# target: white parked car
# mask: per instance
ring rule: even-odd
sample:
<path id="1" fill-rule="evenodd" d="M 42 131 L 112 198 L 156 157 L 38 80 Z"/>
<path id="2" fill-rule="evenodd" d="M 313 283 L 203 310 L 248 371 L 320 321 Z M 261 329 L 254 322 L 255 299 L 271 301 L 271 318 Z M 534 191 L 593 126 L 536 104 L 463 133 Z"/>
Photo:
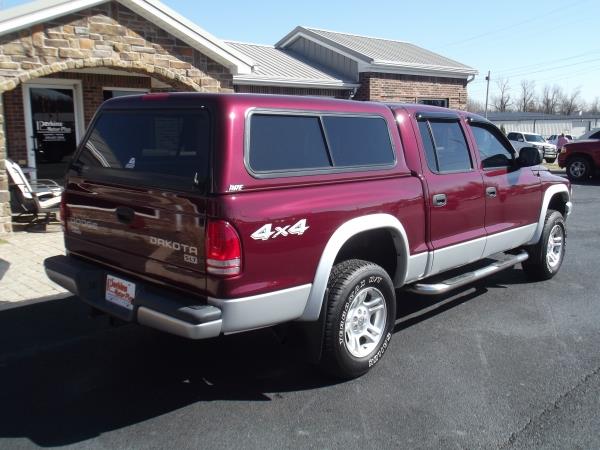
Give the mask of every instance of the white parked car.
<path id="1" fill-rule="evenodd" d="M 600 139 L 600 128 L 595 128 L 591 130 L 590 130 L 577 138 L 577 140 L 599 139 Z"/>
<path id="2" fill-rule="evenodd" d="M 517 152 L 518 153 L 522 147 L 536 147 L 540 153 L 540 156 L 548 162 L 553 163 L 557 157 L 557 149 L 555 145 L 549 143 L 540 135 L 535 133 L 515 132 L 510 132 L 506 135 Z"/>

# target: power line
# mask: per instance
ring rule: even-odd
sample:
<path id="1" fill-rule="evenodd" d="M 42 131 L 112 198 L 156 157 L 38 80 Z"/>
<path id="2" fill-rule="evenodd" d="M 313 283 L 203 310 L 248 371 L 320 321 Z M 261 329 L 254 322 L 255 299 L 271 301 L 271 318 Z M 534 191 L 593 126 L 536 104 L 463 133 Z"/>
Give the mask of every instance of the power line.
<path id="1" fill-rule="evenodd" d="M 509 26 L 497 29 L 476 35 L 469 38 L 453 42 L 439 48 L 444 49 L 452 46 L 459 45 L 470 42 L 479 38 L 503 32 L 525 24 L 533 22 L 544 18 L 554 14 L 565 9 L 574 7 L 576 5 L 587 2 L 590 0 L 579 0 L 555 9 L 550 11 L 545 14 L 539 15 L 529 19 L 509 25 Z"/>

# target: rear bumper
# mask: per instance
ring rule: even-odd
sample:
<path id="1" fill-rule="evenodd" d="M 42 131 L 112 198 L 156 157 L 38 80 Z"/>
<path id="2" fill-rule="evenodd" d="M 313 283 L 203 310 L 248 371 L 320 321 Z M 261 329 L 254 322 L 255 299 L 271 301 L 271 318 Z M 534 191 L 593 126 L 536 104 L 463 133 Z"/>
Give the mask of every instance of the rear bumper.
<path id="1" fill-rule="evenodd" d="M 113 272 L 98 264 L 91 263 L 69 256 L 56 256 L 44 260 L 46 274 L 53 281 L 74 294 L 93 307 L 113 316 L 129 322 L 134 322 L 190 339 L 204 339 L 218 336 L 222 333 L 234 333 L 278 324 L 299 318 L 304 310 L 311 286 L 310 284 L 254 296 L 234 299 L 199 298 L 182 295 L 144 281 L 135 280 L 136 292 L 131 310 L 109 302 L 105 298 L 106 275 L 111 274 L 127 279 L 132 277 Z"/>

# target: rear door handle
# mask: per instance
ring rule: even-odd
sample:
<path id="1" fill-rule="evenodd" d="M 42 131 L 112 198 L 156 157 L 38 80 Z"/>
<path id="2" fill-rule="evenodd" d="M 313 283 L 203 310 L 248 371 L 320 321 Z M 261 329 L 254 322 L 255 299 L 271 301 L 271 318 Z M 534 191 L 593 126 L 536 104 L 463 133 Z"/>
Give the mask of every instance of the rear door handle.
<path id="1" fill-rule="evenodd" d="M 497 191 L 496 187 L 492 187 L 487 187 L 486 190 L 486 195 L 491 198 L 495 198 L 497 195 Z"/>
<path id="2" fill-rule="evenodd" d="M 126 224 L 130 224 L 133 220 L 135 217 L 135 212 L 133 209 L 126 207 L 117 207 L 116 210 L 116 215 L 119 222 Z"/>
<path id="3" fill-rule="evenodd" d="M 446 205 L 447 203 L 447 198 L 446 194 L 436 194 L 434 195 L 433 196 L 433 205 L 436 207 L 441 207 Z"/>

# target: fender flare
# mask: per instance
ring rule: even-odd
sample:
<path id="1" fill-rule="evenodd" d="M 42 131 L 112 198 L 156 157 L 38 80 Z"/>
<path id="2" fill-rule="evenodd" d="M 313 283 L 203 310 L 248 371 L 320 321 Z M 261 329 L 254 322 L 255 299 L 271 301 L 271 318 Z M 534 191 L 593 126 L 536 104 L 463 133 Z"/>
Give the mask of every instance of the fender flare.
<path id="1" fill-rule="evenodd" d="M 540 215 L 537 226 L 531 240 L 524 245 L 532 245 L 537 244 L 540 239 L 544 226 L 544 222 L 549 205 L 551 201 L 557 194 L 564 198 L 566 196 L 566 202 L 565 200 L 567 215 L 569 215 L 571 211 L 570 192 L 566 184 L 555 184 L 547 188 L 544 194 Z"/>
<path id="2" fill-rule="evenodd" d="M 398 260 L 396 272 L 393 277 L 394 286 L 398 286 L 403 284 L 407 274 L 409 258 L 409 246 L 406 232 L 401 222 L 395 217 L 389 214 L 380 213 L 355 218 L 348 221 L 339 226 L 327 243 L 320 259 L 304 312 L 298 321 L 315 321 L 319 319 L 329 276 L 336 258 L 340 250 L 349 239 L 362 232 L 378 229 L 391 229 Z"/>

